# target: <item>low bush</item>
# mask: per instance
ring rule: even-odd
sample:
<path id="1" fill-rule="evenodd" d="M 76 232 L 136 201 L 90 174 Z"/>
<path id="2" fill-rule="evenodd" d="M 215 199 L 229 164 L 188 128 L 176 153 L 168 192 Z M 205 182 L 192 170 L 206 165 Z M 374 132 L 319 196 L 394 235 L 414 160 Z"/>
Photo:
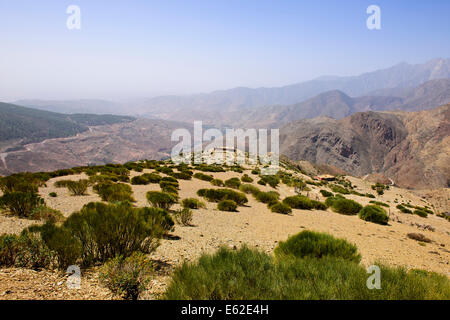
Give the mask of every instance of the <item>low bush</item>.
<path id="1" fill-rule="evenodd" d="M 58 222 L 62 222 L 64 219 L 64 215 L 59 211 L 48 207 L 44 205 L 43 205 L 33 209 L 30 218 L 34 220 L 38 220 L 49 221 L 54 223 Z"/>
<path id="2" fill-rule="evenodd" d="M 320 190 L 320 192 L 322 195 L 323 196 L 327 198 L 330 197 L 334 196 L 334 194 L 328 191 L 324 190 Z"/>
<path id="3" fill-rule="evenodd" d="M 236 211 L 237 207 L 237 203 L 235 201 L 231 200 L 223 200 L 219 202 L 217 206 L 217 209 L 221 211 L 228 211 L 232 212 Z"/>
<path id="4" fill-rule="evenodd" d="M 331 186 L 331 190 L 334 192 L 342 194 L 350 194 L 350 191 L 347 189 L 339 185 L 335 185 L 337 184 Z"/>
<path id="5" fill-rule="evenodd" d="M 223 180 L 219 179 L 214 179 L 209 182 L 212 184 L 212 185 L 221 187 L 225 185 L 224 184 Z"/>
<path id="6" fill-rule="evenodd" d="M 359 213 L 359 217 L 363 220 L 379 224 L 386 225 L 388 222 L 389 218 L 384 209 L 378 206 L 374 205 L 366 205 Z"/>
<path id="7" fill-rule="evenodd" d="M 192 175 L 187 172 L 183 171 L 184 172 L 175 172 L 170 175 L 177 179 L 187 180 L 191 180 L 192 179 Z"/>
<path id="8" fill-rule="evenodd" d="M 257 201 L 270 205 L 275 204 L 279 202 L 279 194 L 275 192 L 258 192 L 255 197 Z"/>
<path id="9" fill-rule="evenodd" d="M 161 191 L 165 193 L 169 193 L 175 197 L 176 198 L 178 198 L 178 188 L 173 185 L 169 184 L 166 184 L 161 187 Z"/>
<path id="10" fill-rule="evenodd" d="M 402 213 L 411 214 L 412 214 L 412 211 L 404 206 L 404 205 L 399 204 L 399 205 L 396 206 L 396 208 L 400 210 Z"/>
<path id="11" fill-rule="evenodd" d="M 214 178 L 212 175 L 208 175 L 200 172 L 198 173 L 196 173 L 192 176 L 195 178 L 205 181 L 211 182 Z"/>
<path id="12" fill-rule="evenodd" d="M 279 202 L 274 204 L 269 207 L 272 212 L 283 214 L 291 214 L 292 212 L 292 210 L 290 206 L 286 204 Z"/>
<path id="13" fill-rule="evenodd" d="M 53 197 L 57 197 L 57 193 L 53 192 L 51 192 L 50 191 L 49 196 L 55 198 Z"/>
<path id="14" fill-rule="evenodd" d="M 421 242 L 427 243 L 431 243 L 432 241 L 424 235 L 420 233 L 408 233 L 407 236 L 408 238 Z"/>
<path id="15" fill-rule="evenodd" d="M 222 248 L 213 254 L 204 254 L 195 262 L 185 262 L 174 271 L 172 278 L 164 295 L 164 299 L 175 300 L 332 300 L 369 300 L 404 299 L 408 300 L 417 299 L 441 299 L 448 300 L 450 296 L 450 282 L 446 276 L 427 272 L 388 267 L 377 263 L 381 270 L 382 278 L 382 288 L 378 290 L 368 289 L 366 285 L 368 275 L 365 268 L 357 263 L 339 258 L 325 257 L 321 259 L 311 258 L 287 258 L 274 260 L 270 255 L 244 246 L 238 250 Z"/>
<path id="16" fill-rule="evenodd" d="M 254 181 L 252 177 L 251 179 L 250 175 L 249 177 L 248 174 L 244 174 L 241 178 L 241 181 L 246 183 L 250 183 Z"/>
<path id="17" fill-rule="evenodd" d="M 326 205 L 331 207 L 332 210 L 338 213 L 344 214 L 347 215 L 356 215 L 362 209 L 362 205 L 361 205 L 355 201 L 338 197 L 328 197 L 325 203 Z"/>
<path id="18" fill-rule="evenodd" d="M 184 208 L 195 209 L 205 208 L 205 203 L 195 198 L 187 198 L 182 200 L 181 204 Z"/>
<path id="19" fill-rule="evenodd" d="M 47 247 L 37 234 L 26 231 L 23 231 L 20 235 L 6 234 L 0 235 L 0 267 L 21 267 L 35 269 L 47 268 L 50 267 L 53 260 L 53 256 L 51 251 Z"/>
<path id="20" fill-rule="evenodd" d="M 280 181 L 279 177 L 274 175 L 262 175 L 260 181 L 264 182 L 265 184 L 269 184 L 272 188 L 276 188 L 278 185 Z M 259 184 L 259 181 L 258 182 Z"/>
<path id="21" fill-rule="evenodd" d="M 334 238 L 331 234 L 309 231 L 303 231 L 295 235 L 291 236 L 285 241 L 279 243 L 274 252 L 278 258 L 284 256 L 291 255 L 297 258 L 305 258 L 303 257 L 318 258 L 329 257 L 340 258 L 354 262 L 359 263 L 361 259 L 361 255 L 359 254 L 356 246 L 342 239 Z"/>
<path id="22" fill-rule="evenodd" d="M 375 201 L 372 200 L 368 202 L 378 206 L 386 207 L 390 207 L 389 204 L 383 203 L 385 202 Z"/>
<path id="23" fill-rule="evenodd" d="M 72 180 L 59 180 L 54 183 L 54 187 L 59 188 L 66 188 L 71 181 L 72 183 Z"/>
<path id="24" fill-rule="evenodd" d="M 192 225 L 193 213 L 191 209 L 187 207 L 183 207 L 185 208 L 178 210 L 174 212 L 174 217 L 176 222 L 185 226 L 190 226 Z"/>
<path id="25" fill-rule="evenodd" d="M 239 187 L 241 184 L 239 178 L 230 178 L 224 182 L 225 187 L 236 189 L 239 189 Z"/>
<path id="26" fill-rule="evenodd" d="M 44 205 L 44 201 L 41 197 L 34 193 L 26 192 L 15 191 L 6 193 L 0 197 L 0 207 L 6 208 L 12 214 L 22 218 L 29 218 L 35 208 Z"/>
<path id="27" fill-rule="evenodd" d="M 149 184 L 149 180 L 147 179 L 142 175 L 138 176 L 136 176 L 132 178 L 131 179 L 131 184 L 134 185 L 145 185 Z"/>
<path id="28" fill-rule="evenodd" d="M 250 184 L 242 184 L 239 186 L 239 190 L 247 194 L 253 194 L 251 195 L 255 196 L 260 192 L 261 192 L 258 187 L 255 186 Z"/>
<path id="29" fill-rule="evenodd" d="M 201 189 L 197 191 L 198 195 L 205 198 L 209 201 L 212 202 L 219 202 L 223 200 L 231 200 L 235 201 L 238 205 L 242 205 L 248 202 L 248 200 L 245 194 L 229 189 Z"/>
<path id="30" fill-rule="evenodd" d="M 103 201 L 112 202 L 121 202 L 128 201 L 133 202 L 135 201 L 131 194 L 133 194 L 132 189 L 129 185 L 121 183 L 116 183 L 106 182 L 104 183 L 100 183 L 94 186 L 93 189 L 101 198 Z"/>
<path id="31" fill-rule="evenodd" d="M 47 247 L 56 253 L 59 267 L 63 269 L 72 264 L 80 263 L 84 266 L 90 266 L 98 262 L 104 262 L 118 255 L 129 256 L 134 252 L 139 251 L 146 253 L 152 253 L 159 244 L 159 239 L 174 228 L 174 221 L 166 211 L 158 208 L 133 208 L 130 203 L 125 202 L 117 204 L 91 203 L 84 206 L 80 212 L 75 212 L 65 220 L 60 227 L 49 222 L 40 227 L 36 227 Z"/>
<path id="32" fill-rule="evenodd" d="M 87 188 L 88 188 L 90 184 L 89 180 L 83 179 L 82 179 L 78 181 L 68 181 L 66 186 L 72 195 L 77 196 L 81 196 L 86 194 Z"/>
<path id="33" fill-rule="evenodd" d="M 148 191 L 146 195 L 148 202 L 155 207 L 160 208 L 167 210 L 169 210 L 171 206 L 175 204 L 177 200 L 173 195 L 168 193 L 155 191 Z"/>
<path id="34" fill-rule="evenodd" d="M 177 189 L 179 188 L 179 183 L 177 182 L 162 180 L 161 180 L 159 184 L 162 189 L 169 186 L 174 188 Z"/>
<path id="35" fill-rule="evenodd" d="M 146 289 L 147 284 L 149 283 L 152 270 L 152 264 L 146 257 L 144 254 L 137 252 L 128 257 L 118 256 L 109 261 L 100 269 L 99 276 L 101 283 L 107 287 L 114 294 L 127 300 L 137 300 L 142 292 Z"/>
<path id="36" fill-rule="evenodd" d="M 314 209 L 321 210 L 326 210 L 327 206 L 323 203 L 315 200 L 309 199 L 308 197 L 301 195 L 296 195 L 298 196 L 293 196 L 287 197 L 283 199 L 283 203 L 290 206 L 291 208 L 296 209 L 310 210 Z"/>
<path id="37" fill-rule="evenodd" d="M 426 218 L 428 215 L 429 214 L 425 211 L 421 209 L 417 209 L 413 211 L 413 214 L 418 215 L 418 216 Z"/>

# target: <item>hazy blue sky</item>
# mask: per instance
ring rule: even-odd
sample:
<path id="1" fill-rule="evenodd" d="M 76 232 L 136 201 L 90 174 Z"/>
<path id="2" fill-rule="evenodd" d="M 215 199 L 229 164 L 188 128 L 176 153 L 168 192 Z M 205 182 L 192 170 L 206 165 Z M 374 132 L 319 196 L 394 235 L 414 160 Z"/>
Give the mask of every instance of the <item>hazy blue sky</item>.
<path id="1" fill-rule="evenodd" d="M 0 0 L 0 100 L 27 98 L 61 99 L 70 98 L 107 98 L 112 99 L 149 96 L 171 93 L 183 94 L 242 86 L 278 86 L 299 82 L 323 75 L 352 75 L 387 67 L 400 62 L 421 63 L 436 57 L 450 57 L 450 0 L 418 1 L 387 0 L 357 1 L 281 1 L 225 0 L 191 1 L 187 0 L 141 1 L 60 0 L 46 1 Z M 366 27 L 366 8 L 372 4 L 380 5 L 382 30 L 369 31 Z M 81 7 L 81 30 L 66 29 L 67 7 L 72 4 Z"/>

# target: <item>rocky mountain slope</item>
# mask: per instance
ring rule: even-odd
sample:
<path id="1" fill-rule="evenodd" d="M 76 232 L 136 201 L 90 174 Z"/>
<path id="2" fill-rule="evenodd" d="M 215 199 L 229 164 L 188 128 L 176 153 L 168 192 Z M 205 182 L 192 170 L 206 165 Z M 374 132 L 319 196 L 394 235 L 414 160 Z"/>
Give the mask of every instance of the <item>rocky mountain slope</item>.
<path id="1" fill-rule="evenodd" d="M 450 102 L 450 79 L 439 79 L 429 81 L 419 86 L 411 88 L 401 88 L 376 91 L 369 96 L 351 97 L 342 92 L 337 90 L 325 92 L 305 101 L 291 105 L 285 106 L 272 106 L 257 108 L 250 112 L 235 116 L 234 123 L 237 123 L 244 127 L 278 127 L 284 124 L 295 120 L 312 118 L 324 116 L 340 119 L 357 112 L 370 111 L 402 110 L 411 111 L 428 110 Z"/>
<path id="2" fill-rule="evenodd" d="M 340 120 L 325 117 L 306 120 L 295 121 L 284 126 L 280 129 L 280 152 L 295 160 L 304 159 L 315 163 L 335 166 L 355 175 L 362 176 L 371 173 L 382 173 L 400 186 L 414 189 L 450 187 L 450 104 L 432 110 L 417 112 L 367 112 L 357 113 Z"/>

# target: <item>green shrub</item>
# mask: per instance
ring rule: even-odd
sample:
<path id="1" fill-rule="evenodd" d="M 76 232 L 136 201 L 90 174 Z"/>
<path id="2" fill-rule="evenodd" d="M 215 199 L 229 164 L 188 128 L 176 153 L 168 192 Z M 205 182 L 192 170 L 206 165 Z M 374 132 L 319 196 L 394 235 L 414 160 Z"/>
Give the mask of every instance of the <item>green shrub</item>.
<path id="1" fill-rule="evenodd" d="M 197 191 L 198 195 L 207 199 L 208 201 L 213 202 L 219 202 L 223 200 L 231 200 L 235 201 L 238 205 L 242 205 L 248 202 L 248 200 L 245 194 L 229 189 L 201 189 Z"/>
<path id="2" fill-rule="evenodd" d="M 136 176 L 131 179 L 131 184 L 136 185 L 145 185 L 149 184 L 149 180 L 148 179 L 143 176 L 145 175 L 139 175 L 141 176 Z"/>
<path id="3" fill-rule="evenodd" d="M 333 211 L 337 212 L 338 213 L 349 215 L 356 215 L 362 209 L 362 205 L 352 200 L 340 198 L 338 197 L 328 197 L 325 203 L 326 205 L 331 207 Z"/>
<path id="4" fill-rule="evenodd" d="M 57 197 L 57 193 L 53 192 L 51 192 L 50 191 L 49 196 L 55 198 L 53 197 Z"/>
<path id="5" fill-rule="evenodd" d="M 224 184 L 223 180 L 219 179 L 214 179 L 210 181 L 212 185 L 221 187 L 225 185 Z"/>
<path id="6" fill-rule="evenodd" d="M 175 172 L 171 174 L 174 178 L 179 179 L 186 180 L 190 180 L 192 179 L 192 175 L 188 173 L 183 171 L 184 172 Z"/>
<path id="7" fill-rule="evenodd" d="M 275 192 L 258 192 L 255 197 L 257 201 L 270 205 L 278 203 L 279 199 L 279 194 Z"/>
<path id="8" fill-rule="evenodd" d="M 12 191 L 14 192 L 9 192 L 0 197 L 0 207 L 3 207 L 9 210 L 12 214 L 22 218 L 26 218 L 30 217 L 34 209 L 40 206 L 44 205 L 44 200 L 35 193 L 28 193 L 17 191 Z"/>
<path id="9" fill-rule="evenodd" d="M 11 175 L 6 177 L 0 178 L 0 190 L 4 193 L 18 192 L 29 193 L 38 193 L 38 187 L 43 185 L 45 181 L 38 177 L 33 174 L 27 173 L 22 173 L 20 174 Z"/>
<path id="10" fill-rule="evenodd" d="M 72 180 L 59 180 L 54 183 L 54 186 L 57 188 L 66 188 L 71 181 L 72 183 Z"/>
<path id="11" fill-rule="evenodd" d="M 177 189 L 179 188 L 179 184 L 178 182 L 174 182 L 170 181 L 161 180 L 159 184 L 161 188 L 164 188 L 168 186 L 175 187 L 173 188 Z"/>
<path id="12" fill-rule="evenodd" d="M 150 280 L 150 276 L 152 271 L 152 266 L 150 261 L 146 258 L 144 254 L 137 252 L 128 257 L 118 256 L 109 261 L 100 269 L 99 276 L 100 282 L 113 292 L 117 296 L 119 296 L 127 300 L 137 300 L 146 287 Z"/>
<path id="13" fill-rule="evenodd" d="M 145 179 L 150 183 L 159 183 L 162 179 L 163 178 L 159 175 L 155 173 L 145 173 L 141 176 Z"/>
<path id="14" fill-rule="evenodd" d="M 182 203 L 181 203 L 184 208 L 195 209 L 205 208 L 205 203 L 195 198 L 187 198 L 182 200 Z"/>
<path id="15" fill-rule="evenodd" d="M 356 246 L 342 239 L 337 239 L 330 235 L 331 234 L 309 231 L 303 231 L 290 237 L 285 241 L 279 243 L 274 252 L 277 257 L 281 257 L 291 255 L 297 258 L 305 258 L 303 257 L 318 258 L 329 257 L 340 258 L 354 262 L 359 263 L 361 258 Z"/>
<path id="16" fill-rule="evenodd" d="M 183 207 L 185 208 L 178 210 L 174 212 L 174 217 L 176 222 L 185 226 L 191 226 L 192 224 L 193 213 L 191 209 L 187 207 Z"/>
<path id="17" fill-rule="evenodd" d="M 67 183 L 67 187 L 71 194 L 75 196 L 80 196 L 85 195 L 88 187 L 90 183 L 89 180 L 83 179 L 82 179 L 78 181 L 68 181 Z"/>
<path id="18" fill-rule="evenodd" d="M 38 220 L 49 221 L 56 223 L 57 222 L 62 222 L 64 219 L 64 215 L 59 211 L 48 207 L 44 205 L 43 205 L 33 209 L 30 218 L 34 220 Z"/>
<path id="19" fill-rule="evenodd" d="M 384 209 L 378 206 L 374 205 L 366 205 L 359 213 L 359 217 L 363 220 L 379 224 L 386 225 L 388 222 L 389 218 Z"/>
<path id="20" fill-rule="evenodd" d="M 178 189 L 172 185 L 168 185 L 166 186 L 161 188 L 161 191 L 165 193 L 171 194 L 173 196 L 177 199 L 178 199 Z"/>
<path id="21" fill-rule="evenodd" d="M 310 210 L 314 209 L 321 210 L 326 210 L 326 206 L 324 203 L 314 200 L 308 198 L 308 197 L 301 195 L 296 195 L 298 196 L 293 196 L 287 197 L 283 199 L 283 203 L 290 206 L 291 208 L 296 209 Z"/>
<path id="22" fill-rule="evenodd" d="M 239 186 L 239 190 L 247 194 L 253 194 L 251 195 L 255 196 L 260 192 L 261 192 L 258 187 L 255 186 L 250 184 L 242 184 Z"/>
<path id="23" fill-rule="evenodd" d="M 250 183 L 254 181 L 252 177 L 251 179 L 250 175 L 249 177 L 248 174 L 244 174 L 241 178 L 241 181 L 246 183 Z"/>
<path id="24" fill-rule="evenodd" d="M 47 268 L 52 264 L 53 257 L 51 252 L 40 238 L 39 236 L 30 232 L 24 231 L 19 235 L 5 234 L 0 236 L 0 266 L 11 267 L 21 267 L 35 269 Z"/>
<path id="25" fill-rule="evenodd" d="M 341 186 L 337 185 L 332 185 L 331 188 L 332 191 L 337 193 L 346 194 L 350 194 L 350 191 L 347 189 Z"/>
<path id="26" fill-rule="evenodd" d="M 231 200 L 223 200 L 219 202 L 217 206 L 217 209 L 221 211 L 228 211 L 232 212 L 236 211 L 237 207 L 237 203 L 235 201 Z"/>
<path id="27" fill-rule="evenodd" d="M 322 195 L 323 196 L 327 198 L 330 197 L 334 196 L 334 194 L 328 191 L 324 190 L 320 190 L 320 192 Z"/>
<path id="28" fill-rule="evenodd" d="M 395 207 L 400 210 L 402 213 L 411 214 L 412 214 L 412 211 L 409 209 L 400 204 Z"/>
<path id="29" fill-rule="evenodd" d="M 133 208 L 130 203 L 125 202 L 117 204 L 91 203 L 84 206 L 80 212 L 76 212 L 67 218 L 61 226 L 47 223 L 37 229 L 47 246 L 57 254 L 60 268 L 65 268 L 69 265 L 79 261 L 84 266 L 90 266 L 98 262 L 104 262 L 118 255 L 128 256 L 137 251 L 148 253 L 154 252 L 159 243 L 159 239 L 169 231 L 173 230 L 174 222 L 166 211 L 156 208 Z"/>
<path id="30" fill-rule="evenodd" d="M 133 202 L 135 201 L 132 195 L 132 189 L 129 185 L 121 183 L 103 182 L 105 183 L 100 183 L 94 186 L 93 189 L 99 195 L 103 201 L 112 202 L 121 202 L 128 201 Z"/>
<path id="31" fill-rule="evenodd" d="M 269 184 L 272 188 L 276 188 L 278 185 L 280 181 L 280 180 L 277 176 L 271 175 L 263 175 L 259 178 L 261 178 L 261 180 L 257 182 L 260 184 L 263 184 L 259 182 L 261 181 L 264 183 L 263 185 Z"/>
<path id="32" fill-rule="evenodd" d="M 225 187 L 236 189 L 239 189 L 239 187 L 241 183 L 239 179 L 240 178 L 230 178 L 224 182 Z"/>
<path id="33" fill-rule="evenodd" d="M 148 202 L 154 206 L 154 207 L 161 208 L 167 210 L 169 210 L 171 206 L 175 204 L 177 200 L 173 195 L 168 193 L 155 191 L 148 191 L 146 195 Z"/>
<path id="34" fill-rule="evenodd" d="M 263 180 L 261 179 L 256 182 L 260 185 L 266 186 L 264 185 L 268 184 Z"/>
<path id="35" fill-rule="evenodd" d="M 425 211 L 421 209 L 417 209 L 413 211 L 414 212 L 412 213 L 421 217 L 425 217 L 424 218 L 428 216 L 428 213 Z"/>
<path id="36" fill-rule="evenodd" d="M 387 207 L 391 207 L 387 204 L 379 201 L 372 201 L 374 200 L 368 202 L 378 206 Z"/>
<path id="37" fill-rule="evenodd" d="M 290 206 L 279 202 L 274 204 L 269 207 L 272 212 L 283 214 L 291 214 L 292 212 L 292 210 Z"/>
<path id="38" fill-rule="evenodd" d="M 192 176 L 195 176 L 193 177 L 201 180 L 206 181 L 210 182 L 215 178 L 211 175 L 209 175 L 202 173 L 196 173 Z"/>
<path id="39" fill-rule="evenodd" d="M 448 300 L 450 296 L 450 282 L 446 276 L 420 271 L 389 267 L 377 263 L 381 270 L 382 278 L 382 288 L 378 290 L 371 290 L 367 288 L 366 283 L 368 276 L 366 268 L 352 261 L 334 257 L 312 258 L 295 258 L 291 256 L 274 261 L 270 255 L 245 247 L 238 250 L 222 248 L 213 254 L 204 254 L 195 262 L 185 262 L 176 269 L 163 298 L 173 300 L 288 300 L 369 300 L 404 299 L 408 300 L 417 299 L 441 299 Z"/>

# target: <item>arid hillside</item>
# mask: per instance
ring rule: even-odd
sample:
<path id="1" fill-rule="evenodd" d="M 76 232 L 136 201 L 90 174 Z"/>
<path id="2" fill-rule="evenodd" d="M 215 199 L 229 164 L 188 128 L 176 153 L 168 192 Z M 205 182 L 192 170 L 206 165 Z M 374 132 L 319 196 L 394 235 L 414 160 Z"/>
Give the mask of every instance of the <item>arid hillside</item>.
<path id="1" fill-rule="evenodd" d="M 155 268 L 152 280 L 148 285 L 142 299 L 157 299 L 166 289 L 173 271 L 185 261 L 194 261 L 204 253 L 211 253 L 224 246 L 235 250 L 245 244 L 271 254 L 278 243 L 303 230 L 326 232 L 355 244 L 362 256 L 362 265 L 366 266 L 381 261 L 392 266 L 402 266 L 408 269 L 418 268 L 448 275 L 450 254 L 448 250 L 450 230 L 448 221 L 439 215 L 438 211 L 425 217 L 402 212 L 398 207 L 411 208 L 411 213 L 418 207 L 432 208 L 432 203 L 407 190 L 396 187 L 384 187 L 384 192 L 376 193 L 371 182 L 349 176 L 340 177 L 335 181 L 326 182 L 304 174 L 288 165 L 283 170 L 282 179 L 272 186 L 260 184 L 262 177 L 252 167 L 243 167 L 242 173 L 227 168 L 222 172 L 205 172 L 204 167 L 189 167 L 193 178 L 179 180 L 177 194 L 180 200 L 169 210 L 173 218 L 180 207 L 183 199 L 195 198 L 203 202 L 204 206 L 193 210 L 192 220 L 187 224 L 177 223 L 174 230 L 165 236 L 157 250 L 149 256 Z M 278 195 L 280 201 L 299 194 L 312 200 L 328 203 L 326 198 L 333 194 L 357 202 L 364 206 L 376 203 L 384 209 L 389 218 L 388 224 L 383 225 L 363 220 L 355 214 L 340 214 L 332 207 L 293 209 L 291 214 L 282 214 L 272 211 L 262 198 L 247 191 L 248 202 L 231 212 L 218 209 L 217 203 L 198 195 L 200 189 L 223 189 L 209 180 L 213 178 L 225 182 L 232 178 L 238 179 L 239 183 L 265 194 Z M 114 298 L 98 280 L 98 267 L 83 270 L 83 281 L 81 290 L 70 290 L 65 286 L 66 278 L 61 273 L 44 270 L 36 271 L 18 267 L 0 268 L 0 293 L 3 299 L 107 299 Z M 92 171 L 87 171 L 90 176 L 85 173 L 51 178 L 38 191 L 48 207 L 59 211 L 66 218 L 90 202 L 102 201 L 99 195 L 91 185 L 83 196 L 75 196 L 65 187 L 61 186 L 61 181 L 86 179 L 96 181 Z M 175 166 L 166 165 L 174 170 L 162 169 L 166 164 L 154 169 L 143 169 L 142 173 L 131 170 L 127 173 L 132 182 L 122 182 L 131 187 L 134 207 L 151 207 L 146 195 L 150 191 L 161 191 L 161 183 L 136 184 L 133 178 L 149 173 L 168 178 L 178 172 Z M 7 210 L 0 212 L 0 233 L 20 233 L 25 227 L 44 222 L 12 216 Z M 295 181 L 305 183 L 300 191 L 291 184 Z M 422 234 L 423 240 L 415 240 L 410 234 Z M 240 186 L 237 191 L 246 190 Z"/>
<path id="2" fill-rule="evenodd" d="M 397 185 L 407 188 L 419 189 L 449 187 L 450 177 L 450 104 L 429 111 L 411 112 L 369 112 L 357 113 L 341 120 L 337 120 L 330 118 L 320 118 L 296 121 L 283 126 L 280 131 L 280 152 L 295 160 L 307 160 L 314 163 L 331 165 L 340 168 L 353 175 L 362 176 L 372 173 L 382 173 Z"/>
<path id="3" fill-rule="evenodd" d="M 0 153 L 0 174 L 5 175 L 18 172 L 29 171 L 33 172 L 40 171 L 49 171 L 87 165 L 113 163 L 123 163 L 128 161 L 151 158 L 160 159 L 170 157 L 171 147 L 176 143 L 170 141 L 172 132 L 178 128 L 189 128 L 189 125 L 169 121 L 142 119 L 122 123 L 91 127 L 87 131 L 71 137 L 49 139 L 36 143 L 27 144 L 14 151 Z"/>

